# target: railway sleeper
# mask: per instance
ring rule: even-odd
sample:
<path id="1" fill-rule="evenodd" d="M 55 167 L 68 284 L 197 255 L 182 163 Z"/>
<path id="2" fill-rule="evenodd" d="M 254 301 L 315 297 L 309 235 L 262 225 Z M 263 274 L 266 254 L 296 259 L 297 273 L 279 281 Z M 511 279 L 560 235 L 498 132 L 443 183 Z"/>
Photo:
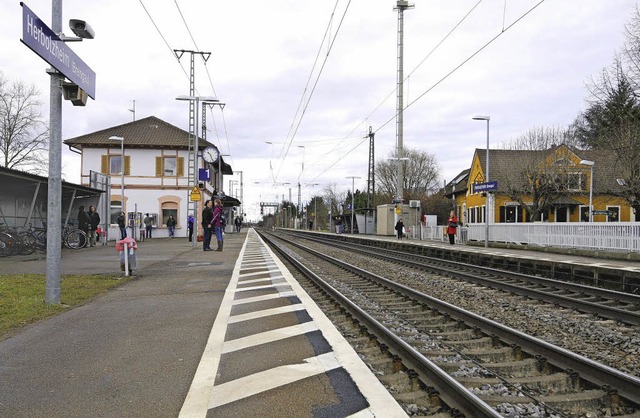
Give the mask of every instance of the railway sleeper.
<path id="1" fill-rule="evenodd" d="M 516 378 L 540 375 L 541 373 L 538 366 L 538 362 L 534 359 L 529 358 L 521 361 L 512 361 L 492 363 L 487 363 L 482 365 L 483 367 L 492 372 L 502 376 L 510 376 Z M 440 367 L 449 373 L 453 373 L 468 367 L 474 363 L 468 362 L 434 362 Z"/>
<path id="2" fill-rule="evenodd" d="M 421 321 L 412 321 L 414 325 L 422 330 L 427 333 L 436 335 L 441 337 L 445 334 L 453 334 L 457 332 L 469 330 L 467 326 L 456 321 L 451 321 L 444 323 L 438 323 L 434 324 L 427 322 L 426 324 Z"/>
<path id="3" fill-rule="evenodd" d="M 470 340 L 478 337 L 475 330 L 468 328 L 461 330 L 457 331 L 443 332 L 431 332 L 431 336 L 434 338 L 440 338 L 444 340 L 459 341 L 466 340 Z"/>
<path id="4" fill-rule="evenodd" d="M 601 390 L 588 390 L 576 393 L 567 393 L 548 395 L 541 395 L 534 397 L 540 402 L 550 407 L 561 411 L 570 416 L 589 416 L 585 414 L 593 414 L 593 410 L 606 409 L 611 406 L 611 401 L 607 393 Z M 479 394 L 478 397 L 493 407 L 506 402 L 513 403 L 527 403 L 530 398 L 519 396 L 507 396 L 485 395 Z"/>
<path id="5" fill-rule="evenodd" d="M 524 377 L 518 378 L 516 383 L 530 390 L 534 390 L 543 393 L 553 394 L 562 393 L 568 393 L 576 389 L 574 380 L 567 373 L 555 373 L 548 375 L 543 375 Z M 491 377 L 469 377 L 459 376 L 455 379 L 467 388 L 476 392 L 486 385 L 493 386 L 503 383 L 503 379 Z"/>
<path id="6" fill-rule="evenodd" d="M 463 350 L 462 354 L 467 357 L 479 362 L 502 362 L 518 360 L 517 355 L 511 347 L 504 347 L 499 349 L 479 350 Z M 444 351 L 430 350 L 425 350 L 427 351 L 420 350 L 422 354 L 431 357 L 455 355 L 457 352 L 449 350 Z"/>
<path id="7" fill-rule="evenodd" d="M 423 310 L 414 310 L 408 313 L 404 313 L 403 316 L 406 320 L 411 321 L 417 322 L 425 324 L 433 324 L 446 323 L 447 319 L 441 315 L 439 315 Z"/>

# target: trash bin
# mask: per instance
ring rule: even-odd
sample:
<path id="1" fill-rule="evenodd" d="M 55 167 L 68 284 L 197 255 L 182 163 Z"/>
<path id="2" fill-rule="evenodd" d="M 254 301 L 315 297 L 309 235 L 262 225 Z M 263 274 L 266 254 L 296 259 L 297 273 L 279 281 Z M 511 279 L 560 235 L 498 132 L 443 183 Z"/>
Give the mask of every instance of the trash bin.
<path id="1" fill-rule="evenodd" d="M 125 271 L 125 253 L 128 257 L 127 262 L 128 266 L 128 270 L 127 275 L 131 275 L 136 268 L 136 251 L 138 247 L 136 242 L 132 237 L 127 237 L 122 240 L 116 242 L 116 251 L 118 251 L 120 255 L 120 265 L 121 271 Z M 127 246 L 127 251 L 125 252 L 125 243 Z"/>

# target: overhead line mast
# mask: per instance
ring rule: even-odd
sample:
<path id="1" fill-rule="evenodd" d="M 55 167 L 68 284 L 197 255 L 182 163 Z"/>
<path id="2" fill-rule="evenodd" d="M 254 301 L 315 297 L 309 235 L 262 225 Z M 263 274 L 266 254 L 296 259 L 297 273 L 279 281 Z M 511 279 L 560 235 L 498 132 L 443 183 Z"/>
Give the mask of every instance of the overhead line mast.
<path id="1" fill-rule="evenodd" d="M 405 0 L 398 0 L 397 5 L 395 9 L 398 10 L 398 23 L 397 46 L 397 109 L 396 122 L 397 144 L 397 182 L 396 199 L 401 202 L 403 193 L 403 171 L 402 169 L 403 159 L 403 81 L 404 77 L 403 72 L 403 62 L 404 14 L 404 10 L 415 6 Z"/>

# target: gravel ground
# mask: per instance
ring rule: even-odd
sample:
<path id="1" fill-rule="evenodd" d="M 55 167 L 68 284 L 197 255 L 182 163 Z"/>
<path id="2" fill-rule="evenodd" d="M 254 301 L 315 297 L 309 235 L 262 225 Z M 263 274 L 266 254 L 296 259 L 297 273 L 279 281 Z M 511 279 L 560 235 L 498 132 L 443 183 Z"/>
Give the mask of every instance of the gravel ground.
<path id="1" fill-rule="evenodd" d="M 400 268 L 396 265 L 351 253 L 346 258 L 343 250 L 328 249 L 322 245 L 322 251 L 336 258 L 343 259 L 359 267 L 412 287 L 424 293 L 496 321 L 624 372 L 636 376 L 640 376 L 640 338 L 638 329 L 608 320 L 602 320 L 568 309 L 527 299 L 522 297 L 441 276 L 434 275 L 405 267 Z"/>

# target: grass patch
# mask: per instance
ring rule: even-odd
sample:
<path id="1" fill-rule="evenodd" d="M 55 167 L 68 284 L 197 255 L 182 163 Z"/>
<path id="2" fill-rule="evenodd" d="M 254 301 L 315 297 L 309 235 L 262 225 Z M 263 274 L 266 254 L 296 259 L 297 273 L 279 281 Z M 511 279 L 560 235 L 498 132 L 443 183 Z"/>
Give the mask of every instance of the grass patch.
<path id="1" fill-rule="evenodd" d="M 56 305 L 44 304 L 46 276 L 38 274 L 18 275 L 0 275 L 0 337 L 10 331 L 36 321 L 46 318 L 84 303 L 97 295 L 123 283 L 129 280 L 117 275 L 75 275 L 63 276 L 61 280 L 61 303 Z"/>

